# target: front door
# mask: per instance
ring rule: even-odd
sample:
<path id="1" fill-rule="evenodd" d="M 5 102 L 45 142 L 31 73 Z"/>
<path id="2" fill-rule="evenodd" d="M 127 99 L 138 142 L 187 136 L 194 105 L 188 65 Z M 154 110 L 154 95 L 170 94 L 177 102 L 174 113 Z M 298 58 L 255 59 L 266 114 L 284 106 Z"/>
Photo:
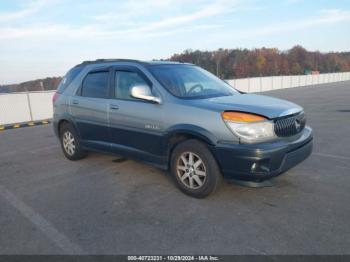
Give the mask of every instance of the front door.
<path id="1" fill-rule="evenodd" d="M 110 101 L 109 111 L 110 127 L 110 132 L 112 145 L 112 149 L 116 152 L 122 151 L 132 157 L 136 157 L 149 162 L 155 162 L 162 165 L 164 159 L 163 144 L 162 109 L 162 105 L 149 102 L 134 98 L 130 95 L 130 91 L 133 86 L 140 85 L 147 85 L 151 87 L 153 85 L 142 72 L 136 68 L 130 67 L 121 67 L 115 69 L 112 73 L 114 81 L 112 81 L 113 97 Z"/>

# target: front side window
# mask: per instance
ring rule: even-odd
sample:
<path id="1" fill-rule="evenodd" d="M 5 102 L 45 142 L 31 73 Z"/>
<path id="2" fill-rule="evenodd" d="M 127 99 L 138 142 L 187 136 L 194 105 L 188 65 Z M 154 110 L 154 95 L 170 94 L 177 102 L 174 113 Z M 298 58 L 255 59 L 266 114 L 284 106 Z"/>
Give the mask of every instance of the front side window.
<path id="1" fill-rule="evenodd" d="M 187 99 L 204 98 L 233 95 L 239 93 L 226 83 L 207 71 L 196 66 L 190 65 L 152 65 L 148 68 L 158 81 L 172 94 L 180 98 L 189 98 Z"/>
<path id="2" fill-rule="evenodd" d="M 131 88 L 135 86 L 142 85 L 148 85 L 148 84 L 137 72 L 127 71 L 116 71 L 115 74 L 115 97 L 119 99 L 134 100 L 138 100 L 138 99 L 131 96 Z"/>
<path id="3" fill-rule="evenodd" d="M 85 78 L 83 82 L 81 95 L 85 97 L 102 98 L 107 98 L 108 96 L 108 80 L 109 72 L 105 71 L 101 72 L 93 72 L 88 74 Z"/>

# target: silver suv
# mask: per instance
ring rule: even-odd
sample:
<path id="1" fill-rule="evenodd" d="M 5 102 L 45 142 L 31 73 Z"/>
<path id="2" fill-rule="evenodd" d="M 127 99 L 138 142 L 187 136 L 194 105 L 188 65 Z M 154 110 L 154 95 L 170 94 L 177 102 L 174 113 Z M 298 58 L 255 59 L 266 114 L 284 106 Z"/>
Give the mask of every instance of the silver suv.
<path id="1" fill-rule="evenodd" d="M 186 194 L 196 197 L 205 197 L 216 189 L 222 177 L 227 180 L 250 181 L 261 182 L 278 175 L 299 163 L 309 156 L 312 150 L 312 130 L 305 125 L 306 121 L 303 109 L 294 103 L 261 95 L 241 93 L 210 73 L 192 64 L 153 61 L 147 62 L 131 60 L 116 59 L 83 62 L 70 70 L 61 82 L 53 99 L 54 107 L 54 131 L 60 140 L 64 155 L 71 160 L 77 160 L 86 156 L 88 151 L 97 151 L 115 154 L 149 163 L 165 170 L 169 170 L 177 186 Z"/>

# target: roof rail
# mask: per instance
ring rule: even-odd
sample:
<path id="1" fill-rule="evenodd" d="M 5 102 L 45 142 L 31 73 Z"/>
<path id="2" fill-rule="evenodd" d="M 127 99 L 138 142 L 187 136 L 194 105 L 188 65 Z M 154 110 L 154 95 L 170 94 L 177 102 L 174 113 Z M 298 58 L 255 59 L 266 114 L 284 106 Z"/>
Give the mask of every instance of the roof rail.
<path id="1" fill-rule="evenodd" d="M 97 59 L 95 60 L 87 61 L 83 61 L 83 62 L 77 65 L 78 66 L 89 64 L 99 63 L 106 62 L 129 62 L 144 63 L 143 61 L 131 59 Z"/>
<path id="2" fill-rule="evenodd" d="M 97 60 L 88 61 L 84 61 L 81 63 L 76 65 L 75 67 L 86 66 L 84 65 L 93 64 L 108 62 L 132 62 L 140 64 L 158 64 L 156 63 L 163 64 L 167 64 L 165 63 L 172 64 L 189 64 L 191 63 L 178 62 L 174 61 L 160 60 L 161 61 L 156 60 L 148 61 L 144 61 L 133 59 L 95 59 Z"/>

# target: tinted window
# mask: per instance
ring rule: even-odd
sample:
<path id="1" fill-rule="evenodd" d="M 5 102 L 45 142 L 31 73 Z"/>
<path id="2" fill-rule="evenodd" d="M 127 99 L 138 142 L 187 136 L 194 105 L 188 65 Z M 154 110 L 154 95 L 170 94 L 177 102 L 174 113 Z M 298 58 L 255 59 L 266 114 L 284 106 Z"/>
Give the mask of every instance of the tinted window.
<path id="1" fill-rule="evenodd" d="M 162 85 L 171 93 L 175 96 L 182 98 L 204 98 L 220 96 L 227 96 L 237 94 L 239 93 L 226 83 L 207 71 L 198 67 L 190 65 L 158 65 L 149 67 L 151 72 Z"/>
<path id="2" fill-rule="evenodd" d="M 138 85 L 148 85 L 148 84 L 138 73 L 129 71 L 117 71 L 115 77 L 115 92 L 116 98 L 123 99 L 131 99 L 136 100 L 138 99 L 132 97 L 130 92 L 132 87 Z"/>
<path id="3" fill-rule="evenodd" d="M 83 82 L 82 91 L 82 96 L 88 97 L 101 98 L 107 98 L 108 96 L 108 79 L 109 73 L 107 72 L 95 72 L 93 73 L 89 73 L 85 78 Z"/>
<path id="4" fill-rule="evenodd" d="M 63 92 L 68 86 L 82 70 L 84 68 L 81 66 L 77 66 L 79 67 L 75 67 L 68 71 L 68 72 L 61 81 L 59 85 L 58 84 L 57 92 L 59 93 L 63 93 Z"/>

